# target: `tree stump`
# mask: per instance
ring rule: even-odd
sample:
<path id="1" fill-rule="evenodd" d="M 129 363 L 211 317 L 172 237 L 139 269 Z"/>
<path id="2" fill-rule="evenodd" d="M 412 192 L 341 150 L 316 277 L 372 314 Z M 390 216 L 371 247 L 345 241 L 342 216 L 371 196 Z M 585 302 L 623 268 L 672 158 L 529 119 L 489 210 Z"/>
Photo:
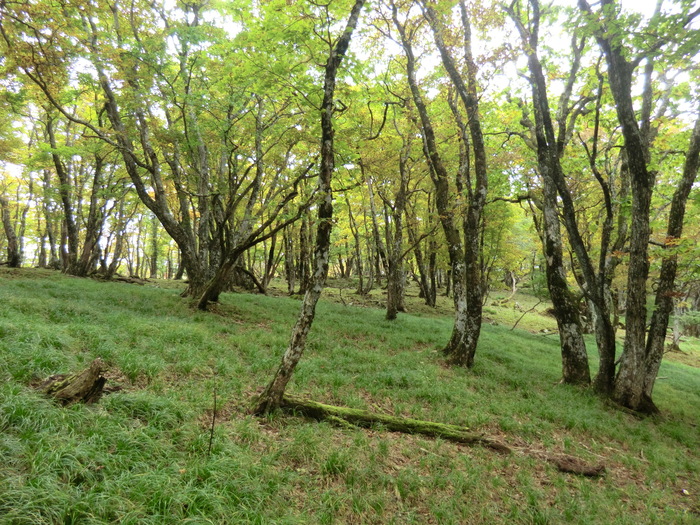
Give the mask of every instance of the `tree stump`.
<path id="1" fill-rule="evenodd" d="M 55 375 L 50 377 L 41 384 L 39 388 L 43 393 L 57 400 L 64 406 L 77 402 L 82 402 L 88 404 L 98 401 L 102 394 L 104 386 L 106 382 L 106 378 L 102 376 L 105 366 L 103 361 L 98 358 L 91 363 L 89 367 L 80 372 L 70 375 Z"/>

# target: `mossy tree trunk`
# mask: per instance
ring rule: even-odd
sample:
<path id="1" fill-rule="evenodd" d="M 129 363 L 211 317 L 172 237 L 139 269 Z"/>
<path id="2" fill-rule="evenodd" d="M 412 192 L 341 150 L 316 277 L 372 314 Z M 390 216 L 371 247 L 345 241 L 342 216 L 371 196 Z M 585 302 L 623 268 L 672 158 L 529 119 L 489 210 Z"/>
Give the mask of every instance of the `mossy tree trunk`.
<path id="1" fill-rule="evenodd" d="M 562 199 L 565 222 L 570 241 L 585 275 L 586 283 L 596 305 L 600 304 L 598 282 L 585 245 L 581 239 L 576 222 L 576 214 L 560 161 L 560 156 L 566 143 L 567 113 L 560 121 L 559 135 L 556 134 L 549 106 L 546 81 L 537 52 L 539 40 L 540 8 L 538 0 L 529 0 L 528 20 L 522 21 L 520 12 L 511 7 L 507 9 L 520 34 L 528 63 L 535 121 L 530 127 L 534 135 L 538 166 L 543 186 L 543 224 L 542 233 L 546 264 L 547 281 L 560 334 L 563 382 L 571 384 L 590 384 L 590 376 L 588 358 L 577 304 L 568 287 L 563 261 L 563 251 L 559 217 L 558 198 Z M 570 80 L 562 97 L 563 113 L 568 111 L 568 101 L 574 84 Z M 578 68 L 581 49 L 575 46 L 573 63 L 570 78 L 574 78 Z M 596 317 L 610 318 L 607 313 L 601 310 Z"/>
<path id="2" fill-rule="evenodd" d="M 9 201 L 2 195 L 0 195 L 0 212 L 2 216 L 2 220 L 3 226 L 7 240 L 8 266 L 14 268 L 20 267 L 22 257 L 16 232 L 10 216 Z"/>
<path id="3" fill-rule="evenodd" d="M 280 407 L 312 418 L 321 420 L 325 419 L 333 421 L 338 419 L 360 427 L 367 427 L 375 425 L 380 425 L 392 431 L 436 437 L 458 443 L 482 445 L 502 453 L 510 453 L 511 449 L 500 441 L 477 434 L 464 427 L 454 425 L 374 413 L 363 410 L 328 405 L 287 395 L 284 395 Z"/>
<path id="4" fill-rule="evenodd" d="M 295 368 L 303 354 L 308 333 L 314 320 L 316 305 L 323 289 L 328 275 L 333 212 L 331 182 L 334 169 L 333 115 L 335 106 L 334 95 L 338 68 L 347 50 L 365 0 L 356 0 L 343 33 L 331 50 L 325 69 L 324 94 L 321 110 L 321 127 L 322 131 L 321 156 L 318 183 L 318 221 L 313 275 L 311 285 L 304 295 L 300 313 L 293 329 L 290 342 L 275 376 L 257 400 L 253 409 L 254 414 L 264 414 L 277 409 L 280 405 L 287 385 Z"/>

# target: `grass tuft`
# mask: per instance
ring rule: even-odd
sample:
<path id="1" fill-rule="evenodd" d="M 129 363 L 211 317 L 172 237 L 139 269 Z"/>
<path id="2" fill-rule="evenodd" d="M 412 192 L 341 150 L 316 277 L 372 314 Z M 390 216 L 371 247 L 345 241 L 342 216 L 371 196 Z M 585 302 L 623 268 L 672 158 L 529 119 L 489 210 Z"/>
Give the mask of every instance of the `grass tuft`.
<path id="1" fill-rule="evenodd" d="M 541 303 L 512 330 L 514 322 L 538 300 L 520 294 L 503 306 L 493 295 L 473 371 L 446 367 L 439 350 L 451 333 L 450 300 L 441 296 L 436 311 L 422 306 L 410 287 L 406 306 L 415 314 L 403 314 L 394 322 L 387 322 L 381 309 L 346 304 L 382 304 L 381 291 L 360 299 L 344 289 L 345 304 L 333 302 L 339 290 L 329 290 L 319 307 L 306 354 L 289 388 L 290 392 L 328 403 L 455 424 L 502 439 L 518 450 L 571 454 L 608 467 L 607 476 L 596 481 L 560 473 L 550 464 L 524 453 L 503 457 L 486 450 L 375 429 L 341 427 L 278 414 L 259 420 L 246 414 L 252 395 L 268 382 L 287 343 L 300 303 L 294 298 L 225 293 L 214 313 L 194 312 L 178 295 L 178 286 L 144 287 L 69 278 L 55 272 L 0 269 L 0 523 L 14 524 L 327 523 L 399 524 L 534 523 L 698 523 L 700 514 L 696 487 L 700 486 L 698 411 L 700 404 L 700 343 L 690 338 L 681 344 L 686 353 L 664 361 L 654 396 L 663 416 L 644 420 L 618 410 L 586 389 L 558 384 L 561 367 L 555 324 Z M 51 374 L 72 372 L 86 365 L 97 356 L 107 362 L 109 385 L 120 389 L 92 406 L 59 407 L 30 387 Z M 211 453 L 209 447 L 214 391 L 218 401 Z"/>

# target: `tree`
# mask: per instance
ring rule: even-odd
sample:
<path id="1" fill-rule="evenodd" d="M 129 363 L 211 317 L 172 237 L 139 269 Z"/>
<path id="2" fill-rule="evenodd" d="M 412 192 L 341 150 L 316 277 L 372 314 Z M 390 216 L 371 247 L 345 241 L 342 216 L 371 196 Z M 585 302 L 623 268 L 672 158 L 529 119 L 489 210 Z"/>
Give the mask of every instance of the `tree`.
<path id="1" fill-rule="evenodd" d="M 506 9 L 517 27 L 523 42 L 523 48 L 527 56 L 535 119 L 534 128 L 538 169 L 542 178 L 543 196 L 541 205 L 543 217 L 542 235 L 549 291 L 553 304 L 559 330 L 561 344 L 564 382 L 574 384 L 590 384 L 590 376 L 587 353 L 582 331 L 577 302 L 569 290 L 563 264 L 563 252 L 558 213 L 558 197 L 562 197 L 565 222 L 570 239 L 587 279 L 588 292 L 600 314 L 595 318 L 609 322 L 599 331 L 599 345 L 601 356 L 607 356 L 609 351 L 608 345 L 612 344 L 612 353 L 614 357 L 614 333 L 610 324 L 602 289 L 598 284 L 598 280 L 578 231 L 573 204 L 565 179 L 560 159 L 566 142 L 567 126 L 571 123 L 569 103 L 573 81 L 578 71 L 583 40 L 580 45 L 574 40 L 574 60 L 568 83 L 560 101 L 559 134 L 555 134 L 547 93 L 547 86 L 538 54 L 540 18 L 540 8 L 538 0 L 530 0 L 531 14 L 526 26 L 521 17 L 519 5 L 514 2 Z"/>
<path id="2" fill-rule="evenodd" d="M 293 107 L 299 96 L 289 90 L 272 90 L 263 84 L 273 77 L 260 75 L 231 57 L 238 44 L 250 43 L 249 31 L 243 31 L 233 43 L 224 38 L 224 30 L 204 21 L 202 5 L 188 4 L 167 10 L 136 2 L 126 8 L 118 2 L 107 6 L 79 3 L 62 6 L 20 4 L 2 5 L 2 35 L 10 64 L 38 87 L 47 103 L 72 124 L 87 130 L 121 154 L 123 165 L 140 199 L 178 245 L 190 281 L 186 295 L 197 298 L 201 308 L 218 296 L 240 254 L 298 218 L 304 206 L 293 207 L 297 183 L 306 176 L 314 155 L 295 150 L 304 142 L 301 124 L 304 112 Z M 99 99 L 101 110 L 72 112 L 67 104 L 76 82 Z M 55 20 L 50 36 L 42 32 L 31 20 Z M 75 246 L 77 229 L 67 213 L 68 245 Z M 253 54 L 257 61 L 253 67 L 271 63 L 262 50 Z M 58 176 L 71 176 L 58 162 Z M 293 68 L 297 54 L 282 65 Z M 72 204 L 64 196 L 61 200 L 65 209 Z M 76 73 L 83 67 L 89 74 Z"/>
<path id="3" fill-rule="evenodd" d="M 600 12 L 595 14 L 586 0 L 579 0 L 579 9 L 584 14 L 603 53 L 608 67 L 608 78 L 624 140 L 625 153 L 630 173 L 632 202 L 630 236 L 630 258 L 627 280 L 627 320 L 624 347 L 614 385 L 613 398 L 623 406 L 643 412 L 658 411 L 650 396 L 660 360 L 658 344 L 653 342 L 666 333 L 668 314 L 658 315 L 648 343 L 646 338 L 647 308 L 646 303 L 649 272 L 648 247 L 650 235 L 650 208 L 656 173 L 650 168 L 651 158 L 650 147 L 651 113 L 647 98 L 643 99 L 641 126 L 637 118 L 632 94 L 634 70 L 646 59 L 648 75 L 654 70 L 654 55 L 669 42 L 697 43 L 697 37 L 687 29 L 688 24 L 700 14 L 700 9 L 690 13 L 687 7 L 681 15 L 664 17 L 657 11 L 649 27 L 653 34 L 659 34 L 659 30 L 669 32 L 659 36 L 649 49 L 634 57 L 628 43 L 622 38 L 616 3 L 612 0 L 602 0 Z M 672 289 L 675 273 L 672 269 L 673 263 L 669 260 L 663 279 L 666 294 Z M 682 219 L 686 198 L 682 192 L 678 197 L 676 214 L 671 218 L 675 222 Z M 684 169 L 683 180 L 687 177 L 694 181 L 692 146 L 691 156 L 686 158 L 686 167 L 690 166 L 690 171 Z M 665 310 L 668 306 L 667 300 L 660 298 L 657 304 Z M 675 223 L 668 231 L 681 233 Z M 697 54 L 698 47 L 692 48 L 691 55 Z"/>
<path id="4" fill-rule="evenodd" d="M 4 195 L 0 195 L 0 212 L 2 216 L 2 222 L 7 241 L 7 255 L 8 253 L 7 265 L 12 268 L 17 268 L 21 266 L 22 255 L 20 250 L 16 232 L 10 214 L 10 207 L 8 199 Z"/>
<path id="5" fill-rule="evenodd" d="M 472 367 L 480 332 L 483 301 L 483 279 L 479 257 L 482 213 L 486 202 L 487 180 L 485 151 L 479 115 L 476 79 L 476 67 L 471 52 L 471 29 L 469 17 L 464 3 L 460 4 L 467 74 L 467 83 L 463 80 L 444 41 L 444 24 L 429 5 L 423 5 L 424 15 L 429 23 L 444 66 L 455 88 L 467 114 L 468 125 L 463 124 L 459 111 L 454 103 L 451 108 L 458 128 L 462 146 L 455 181 L 456 194 L 466 208 L 461 231 L 454 218 L 455 212 L 461 215 L 459 205 L 450 199 L 450 194 L 454 191 L 450 186 L 446 160 L 439 150 L 433 123 L 417 81 L 417 63 L 414 52 L 414 41 L 420 27 L 420 22 L 399 19 L 399 10 L 396 3 L 391 3 L 391 19 L 399 35 L 399 40 L 406 58 L 406 77 L 418 115 L 423 138 L 424 155 L 428 164 L 435 189 L 435 203 L 447 243 L 453 283 L 453 294 L 455 309 L 455 320 L 451 339 L 443 350 L 453 364 Z M 469 144 L 473 147 L 475 176 L 472 184 Z"/>
<path id="6" fill-rule="evenodd" d="M 333 211 L 331 182 L 334 170 L 334 132 L 333 119 L 336 108 L 334 96 L 338 69 L 348 49 L 352 35 L 357 25 L 364 0 L 356 0 L 342 34 L 336 42 L 326 39 L 329 50 L 329 56 L 324 68 L 323 100 L 321 106 L 321 159 L 318 180 L 318 220 L 314 258 L 315 265 L 311 288 L 306 291 L 299 316 L 292 332 L 290 343 L 282 358 L 282 362 L 270 383 L 255 402 L 254 413 L 264 414 L 274 410 L 280 406 L 284 392 L 294 370 L 302 356 L 305 346 L 307 336 L 315 316 L 315 308 L 324 286 L 328 273 Z"/>

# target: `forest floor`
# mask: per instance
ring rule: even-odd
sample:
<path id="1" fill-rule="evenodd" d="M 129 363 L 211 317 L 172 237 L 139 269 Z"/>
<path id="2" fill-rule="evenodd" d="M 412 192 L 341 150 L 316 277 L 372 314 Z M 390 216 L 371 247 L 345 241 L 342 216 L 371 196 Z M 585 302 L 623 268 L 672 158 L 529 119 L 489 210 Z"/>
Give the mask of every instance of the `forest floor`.
<path id="1" fill-rule="evenodd" d="M 290 385 L 289 393 L 324 403 L 468 427 L 471 431 L 508 443 L 516 452 L 505 456 L 490 449 L 373 428 L 340 427 L 282 413 L 261 419 L 247 415 L 253 397 L 270 379 L 285 348 L 300 302 L 277 288 L 269 296 L 228 292 L 209 314 L 193 310 L 178 294 L 183 284 L 155 280 L 143 286 L 68 277 L 53 271 L 0 268 L 0 524 L 172 524 L 176 523 L 341 524 L 411 524 L 574 523 L 587 524 L 700 523 L 700 341 L 688 338 L 664 361 L 654 394 L 662 416 L 644 419 L 618 409 L 586 389 L 559 384 L 561 365 L 555 322 L 539 299 L 523 294 L 493 293 L 487 302 L 485 323 L 473 370 L 447 367 L 439 351 L 451 332 L 450 300 L 441 296 L 436 310 L 423 306 L 412 288 L 407 299 L 408 312 L 392 322 L 385 321 L 381 289 L 364 298 L 355 295 L 351 283 L 332 281 L 320 304 L 305 354 Z M 108 393 L 97 404 L 60 407 L 32 387 L 49 375 L 85 369 L 97 356 L 107 364 Z M 606 467 L 605 476 L 592 478 L 563 473 L 541 457 L 563 453 Z M 592 338 L 588 348 L 594 374 L 597 358 Z"/>

